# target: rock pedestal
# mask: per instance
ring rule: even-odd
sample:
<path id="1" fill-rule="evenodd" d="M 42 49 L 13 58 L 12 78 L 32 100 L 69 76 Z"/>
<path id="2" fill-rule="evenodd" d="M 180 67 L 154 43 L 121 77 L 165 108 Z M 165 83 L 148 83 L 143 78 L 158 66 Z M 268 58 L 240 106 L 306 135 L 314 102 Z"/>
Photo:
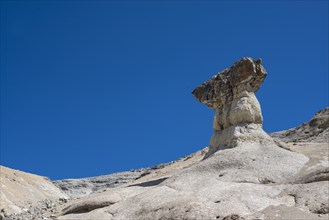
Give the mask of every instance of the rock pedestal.
<path id="1" fill-rule="evenodd" d="M 260 105 L 254 93 L 257 91 L 267 75 L 260 59 L 254 60 L 251 58 L 245 57 L 235 63 L 231 67 L 224 70 L 214 76 L 208 81 L 203 83 L 192 92 L 197 100 L 215 110 L 215 115 L 213 124 L 214 134 L 210 141 L 209 148 L 209 155 L 220 149 L 236 147 L 238 141 L 253 141 L 257 140 L 261 141 L 270 139 L 268 135 L 262 130 L 262 124 L 263 120 Z"/>

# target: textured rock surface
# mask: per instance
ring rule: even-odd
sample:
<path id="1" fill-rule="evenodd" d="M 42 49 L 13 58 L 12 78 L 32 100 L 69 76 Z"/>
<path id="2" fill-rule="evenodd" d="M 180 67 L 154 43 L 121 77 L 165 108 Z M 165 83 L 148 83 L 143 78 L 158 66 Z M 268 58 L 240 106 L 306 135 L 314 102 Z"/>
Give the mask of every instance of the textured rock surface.
<path id="1" fill-rule="evenodd" d="M 14 213 L 18 214 L 23 212 L 27 212 L 28 207 L 40 206 L 44 205 L 46 206 L 57 202 L 61 199 L 65 199 L 68 198 L 66 194 L 62 192 L 57 187 L 53 185 L 51 181 L 45 177 L 39 176 L 8 168 L 0 166 L 0 174 L 1 194 L 0 198 L 1 210 L 8 215 L 14 214 Z"/>
<path id="2" fill-rule="evenodd" d="M 265 70 L 261 64 L 263 62 L 259 59 L 254 61 L 252 58 L 245 57 L 238 61 L 231 67 L 224 70 L 220 72 L 214 76 L 208 81 L 203 83 L 192 92 L 196 98 L 201 102 L 212 108 L 219 109 L 232 101 L 238 97 L 241 93 L 245 91 L 253 93 L 257 91 L 260 85 L 264 80 L 267 74 Z"/>
<path id="3" fill-rule="evenodd" d="M 329 109 L 328 107 L 320 111 L 309 121 L 295 128 L 290 129 L 285 131 L 275 132 L 270 134 L 272 137 L 280 139 L 281 141 L 288 142 L 308 142 L 327 143 L 329 142 L 328 138 L 329 134 Z"/>
<path id="4" fill-rule="evenodd" d="M 125 184 L 140 177 L 140 176 L 150 174 L 154 169 L 150 168 L 148 169 L 142 169 L 125 172 L 116 173 L 112 174 L 94 177 L 77 179 L 68 179 L 53 181 L 53 183 L 71 198 L 78 198 L 89 195 L 93 193 L 101 191 L 107 188 L 117 187 L 123 184 Z"/>
<path id="5" fill-rule="evenodd" d="M 102 196 L 109 203 L 112 197 L 121 198 L 116 203 L 84 213 L 73 213 L 62 215 L 59 219 L 89 219 L 101 216 L 111 219 L 221 219 L 231 215 L 247 215 L 262 210 L 271 205 L 275 206 L 279 205 L 294 206 L 294 197 L 286 194 L 279 195 L 290 186 L 283 184 L 285 179 L 298 173 L 300 169 L 308 160 L 305 156 L 271 145 L 263 146 L 255 145 L 242 146 L 217 152 L 207 159 L 198 161 L 183 169 L 178 169 L 170 173 L 160 174 L 147 179 L 146 176 L 140 180 L 141 182 L 113 188 L 94 196 L 81 198 L 83 202 L 73 201 L 66 209 L 76 208 L 81 204 L 94 204 L 95 201 L 100 201 L 97 196 Z"/>
<path id="6" fill-rule="evenodd" d="M 63 192 L 71 198 L 80 198 L 95 193 L 100 192 L 106 189 L 120 186 L 129 183 L 133 181 L 137 181 L 141 178 L 147 176 L 151 176 L 159 172 L 160 169 L 162 173 L 165 168 L 172 165 L 176 166 L 182 163 L 187 164 L 185 161 L 197 155 L 200 157 L 200 153 L 196 153 L 187 156 L 181 159 L 167 163 L 161 164 L 147 168 L 143 168 L 135 170 L 124 172 L 120 172 L 111 174 L 87 178 L 73 179 L 69 179 L 59 180 L 53 181 L 54 185 L 61 189 L 62 193 Z"/>
<path id="7" fill-rule="evenodd" d="M 239 141 L 257 140 L 260 141 L 271 141 L 267 134 L 263 131 L 261 127 L 263 120 L 260 105 L 254 93 L 257 91 L 267 75 L 265 69 L 263 68 L 261 60 L 254 60 L 251 58 L 242 58 L 231 67 L 224 70 L 214 76 L 207 82 L 203 83 L 192 92 L 197 100 L 198 100 L 209 107 L 215 109 L 215 115 L 213 124 L 214 134 L 210 141 L 209 148 L 210 148 L 209 155 L 210 155 L 220 149 L 228 148 L 237 146 Z"/>

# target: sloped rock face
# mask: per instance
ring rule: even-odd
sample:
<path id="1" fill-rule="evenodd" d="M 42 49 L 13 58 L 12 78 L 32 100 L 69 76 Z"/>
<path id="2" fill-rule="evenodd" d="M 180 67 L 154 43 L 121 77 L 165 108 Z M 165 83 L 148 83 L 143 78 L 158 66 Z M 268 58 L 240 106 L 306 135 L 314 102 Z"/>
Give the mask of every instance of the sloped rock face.
<path id="1" fill-rule="evenodd" d="M 215 135 L 211 138 L 209 146 L 210 148 L 208 156 L 220 149 L 235 147 L 238 141 L 243 142 L 250 140 L 267 141 L 272 141 L 262 129 L 262 124 L 263 120 L 260 105 L 254 93 L 258 90 L 261 84 L 267 76 L 267 73 L 264 68 L 260 59 L 256 60 L 246 57 L 238 61 L 232 66 L 222 71 L 214 76 L 208 81 L 203 83 L 192 92 L 197 100 L 211 108 L 215 109 L 215 115 L 213 125 Z"/>
<path id="2" fill-rule="evenodd" d="M 159 164 L 151 167 L 132 170 L 124 172 L 113 173 L 111 174 L 93 177 L 76 179 L 67 179 L 52 181 L 54 185 L 61 189 L 61 190 L 72 199 L 79 198 L 95 193 L 100 192 L 106 189 L 120 186 L 141 178 L 145 176 L 149 176 L 168 166 L 172 165 L 173 163 L 182 162 L 181 160 L 187 159 L 196 156 L 193 154 L 186 157 L 176 161 L 172 161 L 168 163 Z"/>
<path id="3" fill-rule="evenodd" d="M 290 142 L 311 142 L 324 143 L 328 143 L 329 139 L 328 140 L 329 132 L 329 107 L 326 108 L 316 113 L 312 119 L 311 119 L 307 122 L 295 128 L 292 128 L 288 130 L 277 132 L 272 133 L 270 134 L 272 137 L 280 139 L 281 141 Z"/>
<path id="4" fill-rule="evenodd" d="M 92 194 L 101 191 L 105 189 L 119 186 L 137 178 L 144 174 L 150 170 L 144 169 L 139 169 L 141 170 L 127 171 L 129 172 L 113 173 L 113 174 L 94 177 L 77 179 L 68 179 L 53 181 L 54 185 L 61 189 L 64 192 L 71 198 L 78 198 Z"/>
<path id="5" fill-rule="evenodd" d="M 63 209 L 62 215 L 58 219 L 147 219 L 151 220 L 158 219 L 224 219 L 230 216 L 245 216 L 262 210 L 271 205 L 275 206 L 282 205 L 291 207 L 295 204 L 294 197 L 283 193 L 289 186 L 283 183 L 285 179 L 296 174 L 308 160 L 304 155 L 293 153 L 273 145 L 264 146 L 248 144 L 215 152 L 211 157 L 179 170 L 175 170 L 171 173 L 156 176 L 151 179 L 142 179 L 137 183 L 113 188 L 101 193 L 92 195 L 73 202 Z M 98 208 L 92 210 L 96 203 L 101 203 Z M 321 207 L 316 203 L 314 207 Z M 66 210 L 74 210 L 69 212 Z M 88 210 L 83 212 L 80 210 Z"/>
<path id="6" fill-rule="evenodd" d="M 33 206 L 45 207 L 45 210 L 53 204 L 60 200 L 64 200 L 68 198 L 68 196 L 60 190 L 48 179 L 44 177 L 23 172 L 18 170 L 14 170 L 6 167 L 0 166 L 0 183 L 1 187 L 0 198 L 0 207 L 1 211 L 7 215 L 15 214 L 19 214 L 25 212 L 32 212 Z"/>

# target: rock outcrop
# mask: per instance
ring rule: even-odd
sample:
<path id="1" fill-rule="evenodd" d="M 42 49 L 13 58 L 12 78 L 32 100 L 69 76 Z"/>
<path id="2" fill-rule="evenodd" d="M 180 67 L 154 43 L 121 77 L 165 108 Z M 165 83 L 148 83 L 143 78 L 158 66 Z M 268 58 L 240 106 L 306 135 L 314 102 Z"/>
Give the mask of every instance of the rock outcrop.
<path id="1" fill-rule="evenodd" d="M 211 141 L 210 148 L 206 148 L 186 157 L 171 163 L 151 168 L 126 176 L 127 173 L 77 180 L 59 181 L 55 184 L 66 191 L 73 199 L 33 216 L 26 212 L 16 215 L 9 215 L 4 219 L 38 219 L 47 218 L 63 220 L 68 219 L 107 219 L 111 220 L 122 219 L 150 220 L 165 219 L 216 219 L 220 220 L 239 219 L 249 220 L 256 219 L 308 219 L 328 220 L 329 214 L 329 174 L 328 143 L 310 142 L 286 142 L 284 146 L 278 145 L 279 138 L 275 141 L 262 130 L 262 119 L 259 104 L 254 94 L 266 75 L 260 61 L 255 61 L 249 58 L 244 58 L 231 67 L 196 89 L 194 93 L 199 100 L 217 111 L 214 124 L 215 134 Z M 328 115 L 312 122 L 319 128 L 328 119 Z M 114 182 L 118 177 L 118 183 Z"/>
<path id="2" fill-rule="evenodd" d="M 135 170 L 128 171 L 93 177 L 76 179 L 69 179 L 59 180 L 53 181 L 53 184 L 59 188 L 67 195 L 71 198 L 80 198 L 95 193 L 102 191 L 106 189 L 120 186 L 128 183 L 132 181 L 137 180 L 145 176 L 153 173 L 160 169 L 165 167 L 169 165 L 174 162 L 169 163 L 161 164 L 147 168 L 143 168 Z"/>
<path id="3" fill-rule="evenodd" d="M 273 138 L 277 138 L 285 142 L 309 142 L 324 143 L 328 143 L 329 141 L 328 137 L 329 135 L 329 107 L 326 108 L 316 113 L 312 119 L 305 123 L 295 128 L 292 128 L 288 130 L 277 132 L 272 133 L 270 134 Z"/>
<path id="4" fill-rule="evenodd" d="M 262 124 L 263 120 L 260 105 L 254 93 L 258 90 L 261 84 L 267 76 L 267 73 L 262 65 L 261 59 L 256 60 L 246 57 L 238 61 L 232 66 L 222 71 L 214 76 L 208 81 L 203 83 L 192 92 L 197 100 L 215 110 L 215 115 L 213 124 L 214 134 L 210 141 L 208 156 L 220 149 L 231 148 L 238 145 L 238 141 L 242 142 L 251 141 L 271 141 L 268 135 L 262 130 Z"/>
<path id="5" fill-rule="evenodd" d="M 14 170 L 0 165 L 0 183 L 1 187 L 0 198 L 0 205 L 1 211 L 7 215 L 26 213 L 28 212 L 31 214 L 34 209 L 33 207 L 39 206 L 40 207 L 45 207 L 45 210 L 51 206 L 61 200 L 65 200 L 69 197 L 55 186 L 48 178 L 24 172 L 18 170 Z M 40 212 L 44 210 L 39 210 Z"/>

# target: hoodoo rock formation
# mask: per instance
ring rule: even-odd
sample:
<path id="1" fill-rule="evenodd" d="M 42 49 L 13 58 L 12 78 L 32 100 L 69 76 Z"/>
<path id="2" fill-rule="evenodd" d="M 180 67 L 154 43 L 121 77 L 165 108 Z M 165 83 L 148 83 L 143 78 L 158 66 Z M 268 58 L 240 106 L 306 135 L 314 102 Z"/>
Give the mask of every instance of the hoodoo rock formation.
<path id="1" fill-rule="evenodd" d="M 0 205 L 0 219 L 9 220 L 33 219 L 84 220 L 96 219 L 119 220 L 125 219 L 144 220 L 185 219 L 247 220 L 262 219 L 329 220 L 329 198 L 328 123 L 329 113 L 328 109 L 321 111 L 310 121 L 296 128 L 274 133 L 270 136 L 262 130 L 262 116 L 260 106 L 254 94 L 266 77 L 266 72 L 260 61 L 249 58 L 243 58 L 194 90 L 193 93 L 198 100 L 215 110 L 214 129 L 215 133 L 210 142 L 210 146 L 190 155 L 173 162 L 145 169 L 91 178 L 55 181 L 54 185 L 49 181 L 29 182 L 37 178 L 8 169 L 0 169 L 1 174 L 0 183 L 4 197 Z M 21 196 L 23 191 L 36 196 Z M 50 200 L 44 201 L 46 195 Z"/>
<path id="2" fill-rule="evenodd" d="M 238 61 L 232 66 L 222 71 L 214 76 L 208 81 L 203 83 L 192 92 L 197 100 L 215 110 L 215 115 L 213 124 L 213 128 L 215 133 L 211 139 L 209 145 L 210 149 L 208 155 L 220 149 L 235 147 L 237 145 L 237 141 L 255 140 L 255 138 L 262 141 L 269 140 L 268 136 L 262 129 L 262 124 L 263 120 L 260 105 L 254 93 L 258 90 L 261 84 L 267 76 L 267 73 L 263 67 L 261 59 L 256 60 L 246 57 Z"/>

